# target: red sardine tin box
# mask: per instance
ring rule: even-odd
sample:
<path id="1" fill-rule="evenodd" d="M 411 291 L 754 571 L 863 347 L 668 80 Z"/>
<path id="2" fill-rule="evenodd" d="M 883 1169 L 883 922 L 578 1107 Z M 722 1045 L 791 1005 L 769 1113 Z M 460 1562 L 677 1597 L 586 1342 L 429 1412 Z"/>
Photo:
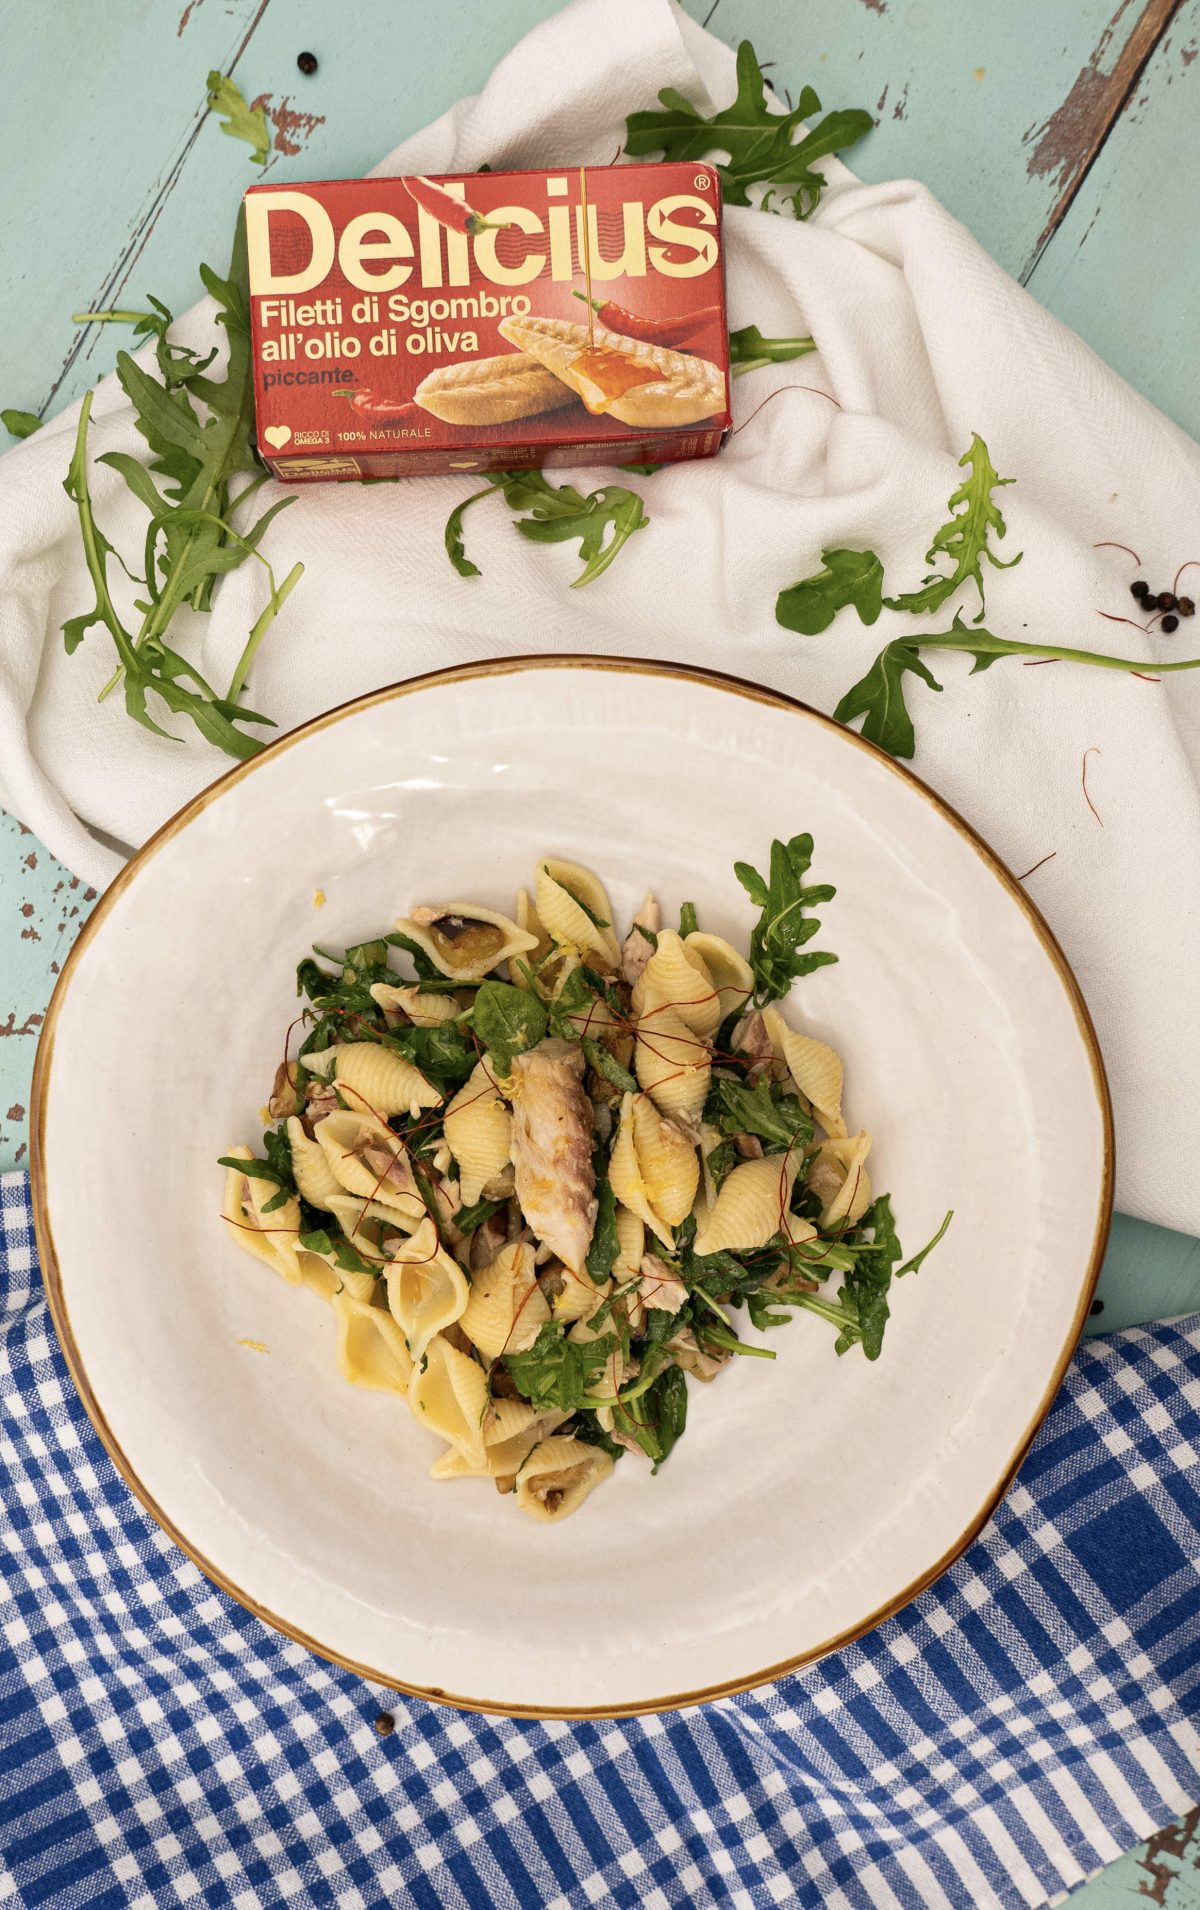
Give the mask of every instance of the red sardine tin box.
<path id="1" fill-rule="evenodd" d="M 258 448 L 274 475 L 287 482 L 576 465 L 659 463 L 714 455 L 729 429 L 729 374 L 719 180 L 705 164 L 674 163 L 254 186 L 245 200 Z"/>

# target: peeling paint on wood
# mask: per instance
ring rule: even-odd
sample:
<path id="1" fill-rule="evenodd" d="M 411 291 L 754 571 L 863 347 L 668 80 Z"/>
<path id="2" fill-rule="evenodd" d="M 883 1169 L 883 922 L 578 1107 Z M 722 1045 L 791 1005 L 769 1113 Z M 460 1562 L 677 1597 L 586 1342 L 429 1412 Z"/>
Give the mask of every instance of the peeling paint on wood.
<path id="1" fill-rule="evenodd" d="M 1120 39 L 1117 31 L 1135 0 L 1122 0 L 1060 107 L 1041 125 L 1031 130 L 1025 141 L 1037 140 L 1027 166 L 1029 177 L 1053 179 L 1059 194 L 1037 242 L 1041 248 L 1060 223 L 1116 119 L 1135 88 L 1143 68 L 1183 0 L 1147 0 Z"/>
<path id="2" fill-rule="evenodd" d="M 203 0 L 188 0 L 188 4 L 184 8 L 177 29 L 177 37 L 182 37 L 194 12 L 203 4 Z"/>
<path id="3" fill-rule="evenodd" d="M 1173 1887 L 1190 1873 L 1195 1882 L 1200 1883 L 1200 1845 L 1193 1841 L 1200 1837 L 1200 1806 L 1179 1821 L 1167 1826 L 1149 1839 L 1138 1859 L 1138 1894 L 1166 1910 L 1172 1905 Z M 1184 1910 L 1184 1897 L 1179 1897 L 1179 1910 Z"/>
<path id="4" fill-rule="evenodd" d="M 276 105 L 271 94 L 264 91 L 251 102 L 252 109 L 262 108 L 268 120 L 274 128 L 274 147 L 276 151 L 291 156 L 299 154 L 305 141 L 321 126 L 325 124 L 325 116 L 293 109 L 290 105 L 291 96 L 287 95 Z"/>

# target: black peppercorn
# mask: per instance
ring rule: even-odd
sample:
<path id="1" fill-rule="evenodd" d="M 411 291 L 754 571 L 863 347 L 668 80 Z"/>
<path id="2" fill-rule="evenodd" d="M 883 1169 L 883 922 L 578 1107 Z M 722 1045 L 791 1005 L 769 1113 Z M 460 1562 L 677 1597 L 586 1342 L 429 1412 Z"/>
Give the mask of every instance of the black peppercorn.
<path id="1" fill-rule="evenodd" d="M 1179 620 L 1178 616 L 1172 613 L 1163 616 L 1161 626 L 1161 630 L 1165 633 L 1172 633 L 1178 628 Z"/>
<path id="2" fill-rule="evenodd" d="M 1177 600 L 1174 594 L 1168 590 L 1158 594 L 1154 601 L 1160 611 L 1174 611 L 1177 606 Z"/>
<path id="3" fill-rule="evenodd" d="M 381 1738 L 392 1734 L 395 1728 L 395 1721 L 393 1715 L 381 1712 L 374 1720 L 374 1729 Z"/>
<path id="4" fill-rule="evenodd" d="M 1184 617 L 1190 617 L 1195 614 L 1195 605 L 1192 599 L 1188 597 L 1182 597 L 1178 599 L 1177 608 L 1180 615 Z"/>
<path id="5" fill-rule="evenodd" d="M 301 73 L 307 76 L 315 74 L 318 68 L 318 62 L 316 56 L 310 51 L 302 51 L 297 58 L 297 65 Z"/>
<path id="6" fill-rule="evenodd" d="M 1149 584 L 1144 580 L 1137 580 L 1130 587 L 1132 596 L 1136 599 L 1146 599 L 1150 594 Z"/>

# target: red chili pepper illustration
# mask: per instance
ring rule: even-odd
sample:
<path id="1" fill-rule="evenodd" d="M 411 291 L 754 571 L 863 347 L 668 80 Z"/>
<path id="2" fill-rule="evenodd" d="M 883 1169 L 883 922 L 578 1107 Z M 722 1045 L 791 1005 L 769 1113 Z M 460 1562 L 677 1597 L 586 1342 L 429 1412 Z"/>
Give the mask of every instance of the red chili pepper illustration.
<path id="1" fill-rule="evenodd" d="M 721 323 L 721 313 L 718 307 L 708 307 L 690 314 L 676 314 L 661 318 L 648 318 L 633 313 L 613 302 L 594 299 L 590 302 L 605 329 L 645 342 L 675 349 L 686 349 L 703 343 L 711 334 L 711 327 Z M 586 293 L 575 290 L 573 295 L 587 303 Z"/>
<path id="2" fill-rule="evenodd" d="M 475 211 L 440 185 L 425 176 L 406 176 L 403 182 L 414 201 L 442 224 L 455 231 L 471 236 L 488 229 L 509 230 L 510 222 L 490 220 Z"/>
<path id="3" fill-rule="evenodd" d="M 377 397 L 370 389 L 343 389 L 333 391 L 332 396 L 349 399 L 353 410 L 365 417 L 376 422 L 395 422 L 411 416 L 421 415 L 421 408 L 412 401 L 399 401 Z"/>

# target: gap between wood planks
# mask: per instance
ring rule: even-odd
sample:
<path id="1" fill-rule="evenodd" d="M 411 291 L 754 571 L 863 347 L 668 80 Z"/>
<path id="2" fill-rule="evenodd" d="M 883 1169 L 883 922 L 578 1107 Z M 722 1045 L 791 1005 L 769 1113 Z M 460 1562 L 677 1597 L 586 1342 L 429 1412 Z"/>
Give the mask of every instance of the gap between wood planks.
<path id="1" fill-rule="evenodd" d="M 1108 69 L 1104 69 L 1120 24 L 1133 0 L 1119 0 L 1116 10 L 1061 106 L 1026 138 L 1037 141 L 1027 167 L 1030 177 L 1057 179 L 1059 194 L 1020 277 L 1027 284 L 1129 101 L 1151 57 L 1184 0 L 1145 0 Z"/>
<path id="2" fill-rule="evenodd" d="M 184 142 L 183 147 L 148 207 L 136 224 L 125 247 L 104 283 L 90 302 L 89 310 L 102 310 L 116 304 L 160 218 L 208 115 L 206 105 L 199 113 Z M 84 326 L 70 349 L 41 409 L 44 415 L 50 409 L 58 392 L 86 346 L 90 350 L 102 328 Z M 224 72 L 232 76 L 264 16 L 271 0 L 260 0 L 253 15 Z"/>

